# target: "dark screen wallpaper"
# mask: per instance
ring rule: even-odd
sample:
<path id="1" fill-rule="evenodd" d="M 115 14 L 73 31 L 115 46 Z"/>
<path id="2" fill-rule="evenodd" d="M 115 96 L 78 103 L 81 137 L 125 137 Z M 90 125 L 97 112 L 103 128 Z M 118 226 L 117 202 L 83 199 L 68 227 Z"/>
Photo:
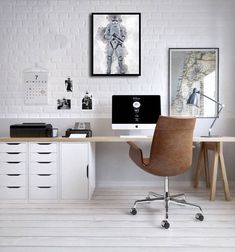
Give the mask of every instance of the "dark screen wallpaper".
<path id="1" fill-rule="evenodd" d="M 153 124 L 157 122 L 158 118 L 161 113 L 161 103 L 159 95 L 134 95 L 136 96 L 130 95 L 113 95 L 112 100 L 112 123 L 123 124 Z"/>

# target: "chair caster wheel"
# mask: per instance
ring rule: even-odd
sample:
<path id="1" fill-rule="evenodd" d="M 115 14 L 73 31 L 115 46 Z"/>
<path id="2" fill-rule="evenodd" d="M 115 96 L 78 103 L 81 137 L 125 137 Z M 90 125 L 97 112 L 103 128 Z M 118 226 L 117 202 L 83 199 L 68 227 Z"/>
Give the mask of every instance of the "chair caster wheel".
<path id="1" fill-rule="evenodd" d="M 169 229 L 170 225 L 170 224 L 167 220 L 163 220 L 161 223 L 161 226 L 166 229 Z"/>
<path id="2" fill-rule="evenodd" d="M 136 215 L 137 213 L 137 212 L 136 208 L 132 208 L 130 213 L 133 215 Z"/>
<path id="3" fill-rule="evenodd" d="M 200 221 L 203 221 L 204 220 L 204 216 L 200 213 L 197 213 L 195 216 L 196 219 Z"/>

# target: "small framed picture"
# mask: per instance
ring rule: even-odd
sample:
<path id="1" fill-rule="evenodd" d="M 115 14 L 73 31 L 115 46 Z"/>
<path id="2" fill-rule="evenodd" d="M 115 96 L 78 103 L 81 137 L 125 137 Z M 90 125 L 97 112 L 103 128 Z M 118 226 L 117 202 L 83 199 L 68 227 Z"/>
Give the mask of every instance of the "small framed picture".
<path id="1" fill-rule="evenodd" d="M 141 13 L 92 13 L 92 45 L 91 74 L 94 76 L 141 76 Z"/>
<path id="2" fill-rule="evenodd" d="M 169 115 L 193 115 L 199 117 L 216 117 L 218 113 L 219 89 L 219 48 L 170 48 L 169 51 Z M 188 97 L 195 90 L 200 91 L 199 106 L 191 106 L 187 104 Z M 210 100 L 216 101 L 214 103 Z"/>
<path id="3" fill-rule="evenodd" d="M 73 92 L 73 82 L 71 78 L 69 76 L 65 81 L 65 88 L 67 92 Z"/>
<path id="4" fill-rule="evenodd" d="M 87 91 L 82 99 L 82 110 L 92 110 L 93 108 L 92 98 L 92 94 L 88 92 Z"/>
<path id="5" fill-rule="evenodd" d="M 64 99 L 57 99 L 57 109 L 60 110 L 67 110 L 71 109 L 71 100 L 69 99 L 62 98 Z"/>

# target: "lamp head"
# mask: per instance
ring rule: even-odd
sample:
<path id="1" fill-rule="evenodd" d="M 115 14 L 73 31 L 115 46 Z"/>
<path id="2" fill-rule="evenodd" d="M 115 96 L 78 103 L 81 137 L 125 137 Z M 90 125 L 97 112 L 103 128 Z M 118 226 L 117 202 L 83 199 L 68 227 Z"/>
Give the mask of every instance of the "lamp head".
<path id="1" fill-rule="evenodd" d="M 201 106 L 199 105 L 200 103 L 199 97 L 200 91 L 199 91 L 195 88 L 194 88 L 192 93 L 189 97 L 187 101 L 188 106 L 189 105 L 193 105 L 197 107 Z"/>
<path id="2" fill-rule="evenodd" d="M 195 105 L 195 106 L 199 107 L 200 104 L 199 95 L 200 94 L 204 97 L 210 100 L 219 105 L 220 105 L 220 109 L 217 111 L 217 115 L 214 119 L 209 129 L 208 136 L 209 137 L 213 136 L 211 134 L 212 128 L 215 123 L 215 122 L 217 119 L 217 118 L 222 110 L 224 106 L 224 104 L 222 104 L 215 100 L 200 92 L 200 91 L 195 88 L 194 88 L 192 93 L 189 97 L 187 101 L 187 104 L 191 105 Z"/>

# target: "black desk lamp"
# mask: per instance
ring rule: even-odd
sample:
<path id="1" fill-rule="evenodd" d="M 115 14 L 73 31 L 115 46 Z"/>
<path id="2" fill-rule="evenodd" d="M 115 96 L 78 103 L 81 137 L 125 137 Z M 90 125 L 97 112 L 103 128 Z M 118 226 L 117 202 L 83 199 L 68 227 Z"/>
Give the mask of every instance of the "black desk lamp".
<path id="1" fill-rule="evenodd" d="M 194 88 L 192 93 L 189 97 L 187 101 L 187 104 L 191 105 L 195 105 L 195 106 L 199 107 L 200 100 L 199 99 L 199 94 L 214 102 L 220 106 L 220 107 L 218 111 L 217 115 L 213 121 L 209 128 L 208 135 L 208 137 L 212 137 L 211 132 L 213 126 L 223 108 L 224 108 L 224 104 L 222 104 L 211 98 L 201 92 L 195 88 Z"/>

